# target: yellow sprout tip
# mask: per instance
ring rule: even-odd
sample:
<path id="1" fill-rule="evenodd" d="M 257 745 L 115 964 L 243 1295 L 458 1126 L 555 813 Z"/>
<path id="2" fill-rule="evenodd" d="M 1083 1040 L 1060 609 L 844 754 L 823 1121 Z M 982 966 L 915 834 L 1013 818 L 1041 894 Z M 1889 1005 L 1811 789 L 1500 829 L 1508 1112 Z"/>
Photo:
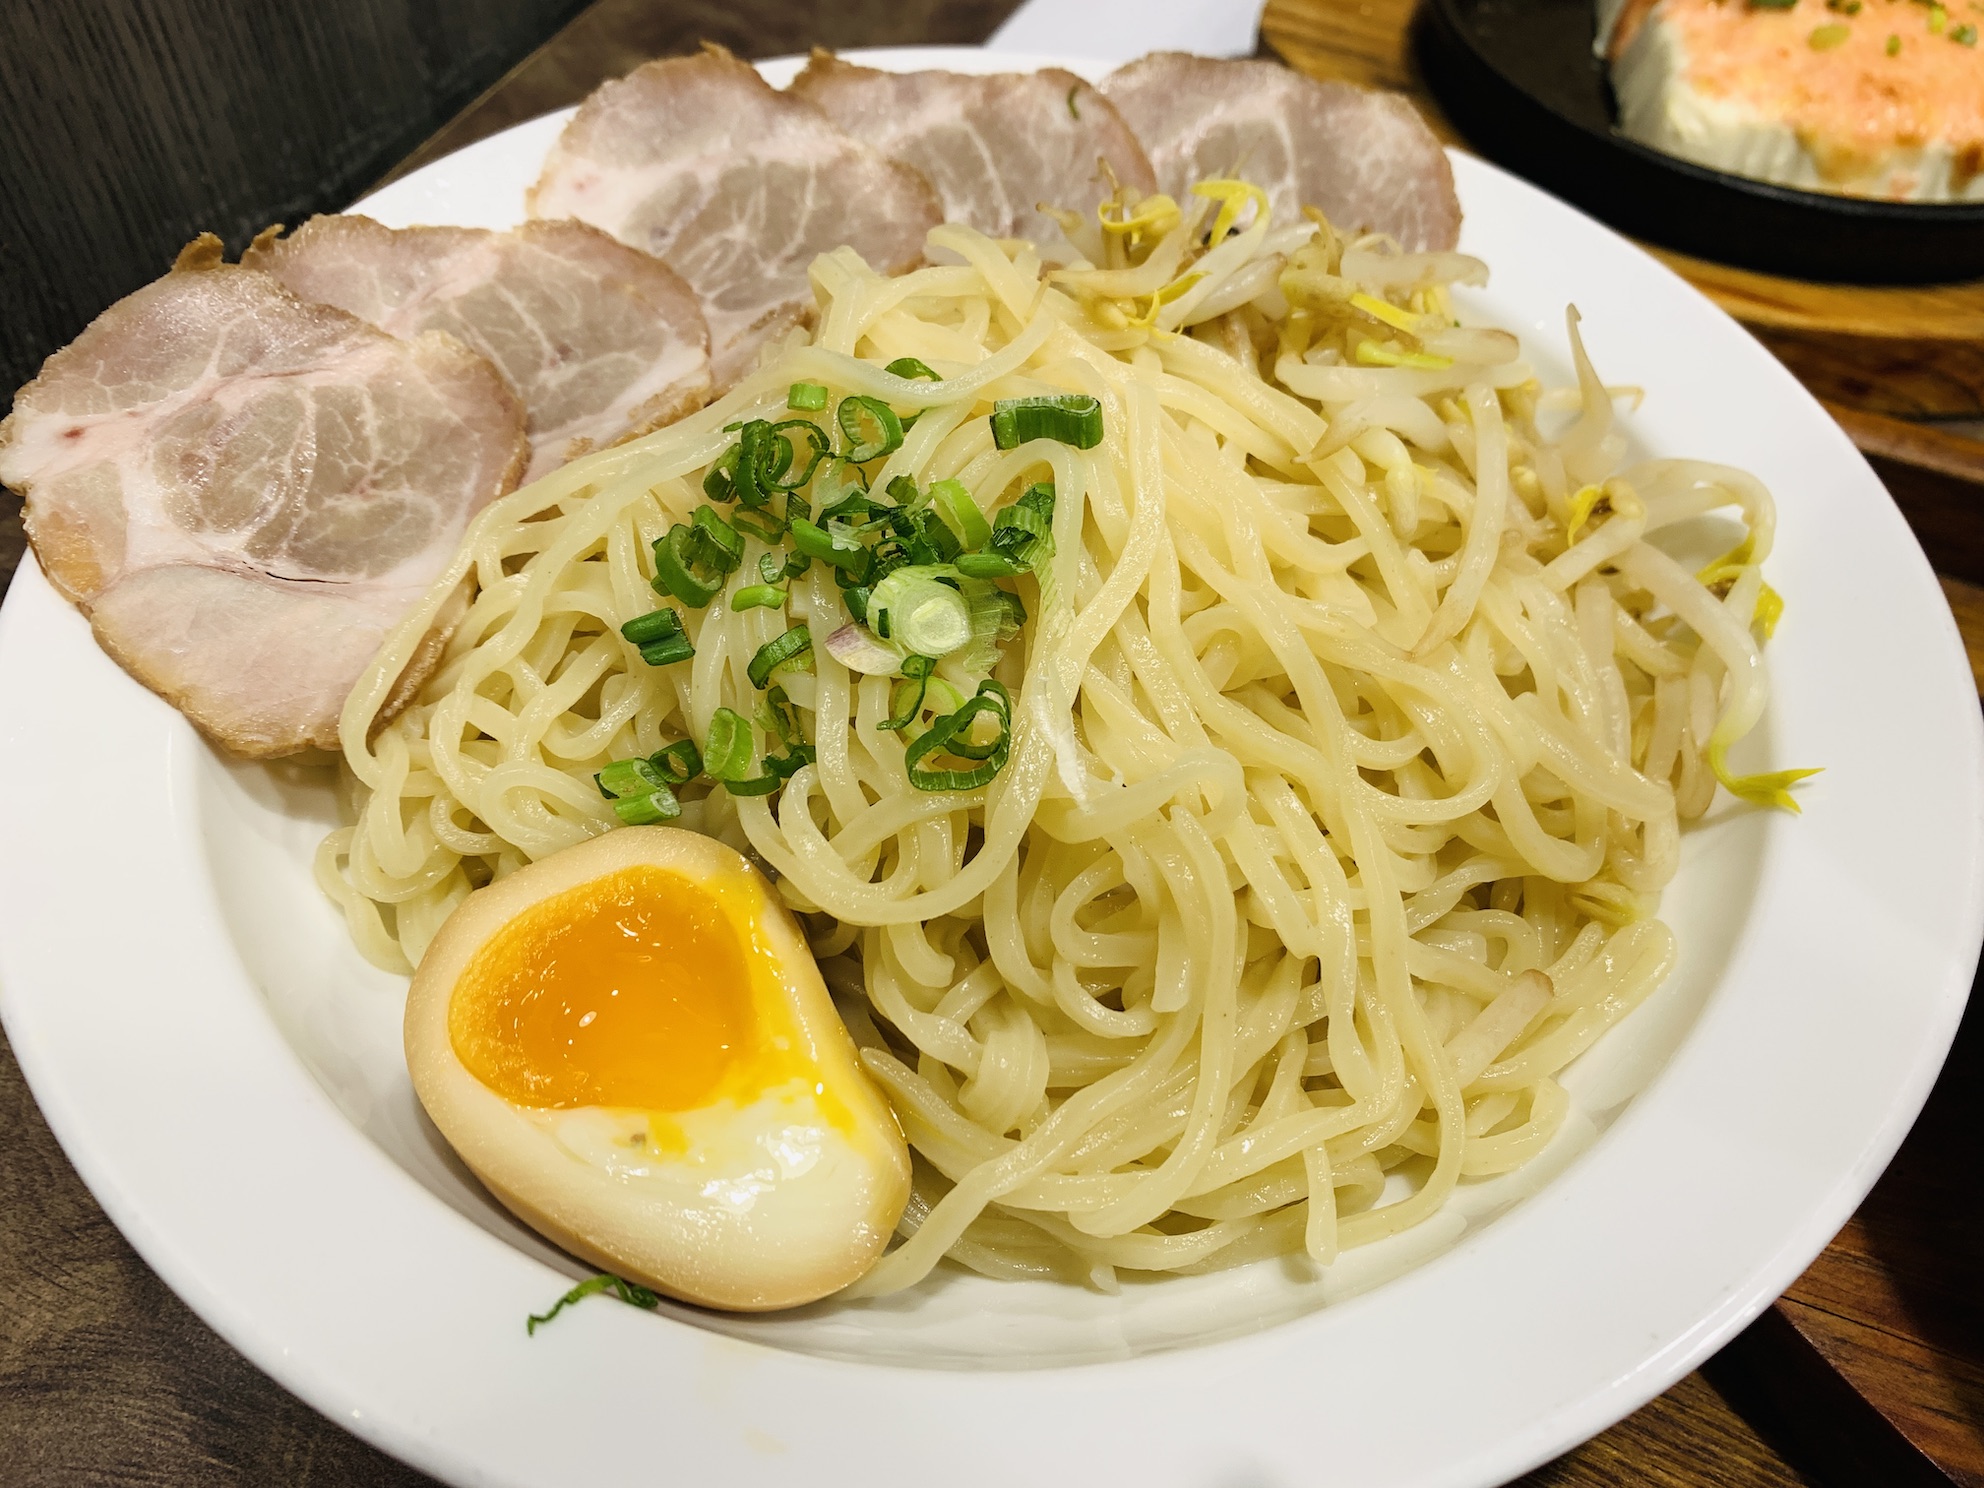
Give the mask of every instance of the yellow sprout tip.
<path id="1" fill-rule="evenodd" d="M 1363 365 L 1396 367 L 1426 370 L 1446 370 L 1454 365 L 1452 357 L 1419 352 L 1399 352 L 1380 346 L 1368 339 L 1359 342 L 1355 352 L 1355 360 Z"/>
<path id="2" fill-rule="evenodd" d="M 1767 641 L 1773 636 L 1785 608 L 1785 603 L 1781 595 L 1766 583 L 1761 587 L 1753 613 L 1753 622 L 1760 632 L 1763 639 Z"/>
<path id="3" fill-rule="evenodd" d="M 1419 328 L 1419 316 L 1359 290 L 1350 296 L 1350 304 L 1369 316 L 1406 333 L 1417 335 Z"/>
<path id="4" fill-rule="evenodd" d="M 1569 503 L 1566 532 L 1567 537 L 1573 537 L 1587 522 L 1603 494 L 1602 488 L 1597 485 L 1586 485 L 1576 492 Z"/>
<path id="5" fill-rule="evenodd" d="M 1802 814 L 1802 808 L 1788 787 L 1823 772 L 1818 768 L 1793 769 L 1742 776 L 1731 775 L 1728 771 L 1720 750 L 1710 750 L 1710 763 L 1717 778 L 1731 794 L 1752 805 L 1781 808 L 1795 814 Z"/>
<path id="6" fill-rule="evenodd" d="M 1256 206 L 1256 221 L 1264 222 L 1271 208 L 1266 193 L 1259 187 L 1247 182 L 1230 179 L 1200 181 L 1191 188 L 1193 194 L 1221 204 L 1209 238 L 1210 246 L 1217 246 L 1235 226 L 1241 209 L 1251 200 Z"/>

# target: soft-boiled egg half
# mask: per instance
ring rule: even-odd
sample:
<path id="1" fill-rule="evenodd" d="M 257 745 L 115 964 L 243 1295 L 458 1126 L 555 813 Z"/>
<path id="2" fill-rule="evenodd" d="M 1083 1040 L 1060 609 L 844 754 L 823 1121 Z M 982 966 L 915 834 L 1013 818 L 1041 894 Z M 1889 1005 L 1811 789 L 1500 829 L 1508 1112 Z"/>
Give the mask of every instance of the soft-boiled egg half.
<path id="1" fill-rule="evenodd" d="M 631 826 L 557 853 L 477 891 L 456 909 L 428 950 L 412 983 L 404 1028 L 409 1071 L 424 1107 L 463 1160 L 505 1205 L 548 1238 L 606 1270 L 685 1300 L 738 1311 L 788 1307 L 826 1296 L 862 1275 L 881 1254 L 905 1206 L 911 1181 L 908 1151 L 895 1116 L 867 1078 L 798 927 L 762 877 L 732 848 L 682 829 Z"/>

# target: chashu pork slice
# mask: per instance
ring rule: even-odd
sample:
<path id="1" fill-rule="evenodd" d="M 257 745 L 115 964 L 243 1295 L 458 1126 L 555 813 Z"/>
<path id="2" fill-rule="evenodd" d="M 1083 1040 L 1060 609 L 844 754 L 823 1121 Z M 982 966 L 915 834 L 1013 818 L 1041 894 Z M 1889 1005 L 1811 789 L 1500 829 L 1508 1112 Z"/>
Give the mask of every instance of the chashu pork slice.
<path id="1" fill-rule="evenodd" d="M 445 331 L 493 362 L 525 404 L 532 450 L 530 480 L 587 451 L 650 431 L 701 407 L 711 390 L 707 327 L 693 291 L 666 265 L 585 224 L 569 221 L 531 222 L 508 232 L 452 227 L 389 228 L 361 215 L 315 217 L 286 238 L 264 233 L 243 257 L 244 264 L 269 271 L 301 298 L 336 306 L 403 340 L 431 330 Z"/>
<path id="2" fill-rule="evenodd" d="M 1154 53 L 1110 73 L 1100 87 L 1141 139 L 1155 169 L 1160 189 L 1178 197 L 1197 179 L 1235 175 L 1265 188 L 1277 223 L 1299 221 L 1302 206 L 1318 207 L 1341 231 L 1386 233 L 1408 251 L 1451 249 L 1457 240 L 1461 215 L 1449 162 L 1439 142 L 1413 106 L 1399 95 L 1310 79 L 1272 61 L 1216 60 L 1179 53 Z"/>
<path id="3" fill-rule="evenodd" d="M 527 457 L 523 409 L 490 363 L 442 332 L 402 342 L 335 308 L 302 301 L 265 272 L 220 262 L 220 242 L 208 235 L 189 246 L 169 274 L 111 306 L 22 389 L 0 431 L 0 481 L 25 495 L 27 531 L 47 576 L 86 612 L 103 649 L 225 747 L 247 757 L 273 757 L 336 744 L 340 707 L 383 639 L 448 564 L 473 513 L 513 487 Z M 439 656 L 431 643 L 398 683 L 404 697 Z"/>
<path id="4" fill-rule="evenodd" d="M 773 89 L 748 65 L 717 49 L 696 56 L 655 61 L 594 91 L 565 128 L 529 198 L 532 216 L 585 221 L 670 264 L 696 291 L 709 324 L 716 389 L 726 390 L 753 367 L 760 346 L 813 315 L 808 269 L 817 254 L 849 245 L 880 273 L 898 273 L 920 262 L 926 233 L 941 220 L 937 197 L 918 171 L 841 132 L 816 106 Z"/>
<path id="5" fill-rule="evenodd" d="M 1119 182 L 1146 196 L 1159 188 L 1143 147 L 1117 110 L 1087 82 L 1059 68 L 1019 74 L 967 75 L 935 70 L 898 74 L 857 66 L 818 50 L 788 91 L 818 105 L 844 131 L 919 169 L 938 191 L 946 220 L 963 222 L 995 238 L 1027 238 L 1046 246 L 1062 242 L 1061 229 L 1040 204 L 1087 213 L 1110 196 L 1115 189 L 1101 161 Z"/>

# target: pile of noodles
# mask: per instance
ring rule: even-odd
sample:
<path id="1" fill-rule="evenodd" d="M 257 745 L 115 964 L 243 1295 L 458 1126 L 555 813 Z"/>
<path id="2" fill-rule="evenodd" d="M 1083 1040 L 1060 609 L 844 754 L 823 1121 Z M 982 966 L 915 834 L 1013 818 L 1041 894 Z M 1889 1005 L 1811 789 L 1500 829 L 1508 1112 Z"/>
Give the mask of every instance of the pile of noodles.
<path id="1" fill-rule="evenodd" d="M 1053 562 L 1018 585 L 1030 617 L 996 670 L 1013 697 L 1010 760 L 987 788 L 930 794 L 909 785 L 887 677 L 855 675 L 817 647 L 813 672 L 783 679 L 816 757 L 770 797 L 688 785 L 681 823 L 747 850 L 801 917 L 871 1073 L 897 1110 L 918 1162 L 903 1238 L 861 1289 L 909 1286 L 944 1256 L 995 1277 L 1062 1276 L 1112 1286 L 1116 1271 L 1191 1272 L 1303 1248 L 1319 1262 L 1425 1220 L 1462 1182 L 1519 1167 L 1548 1143 L 1568 1109 L 1557 1073 L 1660 983 L 1675 953 L 1656 898 L 1676 868 L 1679 823 L 1704 812 L 1720 778 L 1745 797 L 1783 802 L 1791 774 L 1731 779 L 1722 758 L 1765 706 L 1758 648 L 1779 607 L 1758 571 L 1773 538 L 1769 495 L 1740 471 L 1675 459 L 1626 467 L 1610 395 L 1573 339 L 1580 386 L 1544 393 L 1511 334 L 1455 323 L 1448 286 L 1484 281 L 1477 261 L 1340 240 L 1322 220 L 1271 231 L 1250 187 L 1215 181 L 1182 203 L 1118 201 L 1068 230 L 1083 259 L 1044 271 L 1034 249 L 947 225 L 930 234 L 931 268 L 884 279 L 846 250 L 814 264 L 819 324 L 701 415 L 570 465 L 494 505 L 354 693 L 343 722 L 351 823 L 324 842 L 318 872 L 370 959 L 404 972 L 472 888 L 617 824 L 593 772 L 706 731 L 717 707 L 754 715 L 748 659 L 797 620 L 822 637 L 848 620 L 824 563 L 792 583 L 788 611 L 686 610 L 693 661 L 649 667 L 617 627 L 656 606 L 650 545 L 703 501 L 702 479 L 744 418 L 782 418 L 795 381 L 874 396 L 919 419 L 869 481 L 960 479 L 988 516 L 1043 478 L 1056 488 Z M 987 425 L 994 399 L 1050 392 L 1093 394 L 1107 433 L 1093 450 L 1040 441 L 1002 452 Z M 1747 541 L 1698 577 L 1649 539 L 1718 506 L 1739 512 Z M 439 669 L 392 722 L 377 725 L 409 656 L 467 598 Z M 907 382 L 882 368 L 910 355 L 943 378 Z"/>

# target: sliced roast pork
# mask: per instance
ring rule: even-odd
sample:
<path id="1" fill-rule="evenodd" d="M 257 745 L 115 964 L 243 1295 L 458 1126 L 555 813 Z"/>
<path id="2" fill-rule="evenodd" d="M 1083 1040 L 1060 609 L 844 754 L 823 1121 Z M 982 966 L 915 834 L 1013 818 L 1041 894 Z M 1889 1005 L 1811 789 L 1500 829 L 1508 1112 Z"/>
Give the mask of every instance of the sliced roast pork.
<path id="1" fill-rule="evenodd" d="M 1386 232 L 1408 251 L 1453 248 L 1461 215 L 1449 163 L 1437 139 L 1411 104 L 1397 95 L 1307 78 L 1273 62 L 1213 60 L 1180 53 L 1154 53 L 1110 73 L 1101 88 L 1143 142 L 1163 191 L 1177 195 L 1202 178 L 1236 175 L 1266 189 L 1277 221 L 1298 221 L 1303 205 L 1319 208 L 1339 230 Z"/>
<path id="2" fill-rule="evenodd" d="M 496 365 L 526 406 L 532 451 L 528 480 L 594 448 L 658 427 L 702 406 L 711 389 L 707 328 L 694 293 L 667 265 L 584 224 L 570 221 L 532 222 L 508 232 L 448 227 L 391 229 L 361 215 L 319 216 L 285 239 L 266 233 L 242 259 L 273 274 L 300 297 L 339 307 L 404 340 L 433 329 L 448 332 Z"/>
<path id="3" fill-rule="evenodd" d="M 844 134 L 816 106 L 772 89 L 750 66 L 718 50 L 651 63 L 591 94 L 563 132 L 529 198 L 534 217 L 579 219 L 669 263 L 696 291 L 710 327 L 715 387 L 725 390 L 753 367 L 760 346 L 812 315 L 807 269 L 817 254 L 846 245 L 882 273 L 898 273 L 920 261 L 926 232 L 941 220 L 937 198 L 919 172 Z"/>
<path id="4" fill-rule="evenodd" d="M 473 513 L 514 486 L 527 454 L 523 409 L 490 363 L 442 332 L 399 341 L 339 309 L 300 300 L 266 272 L 220 262 L 220 243 L 208 235 L 189 247 L 171 273 L 112 306 L 22 389 L 0 431 L 0 480 L 25 495 L 27 530 L 47 576 L 87 613 L 103 649 L 228 749 L 255 758 L 335 745 L 341 704 L 381 642 L 448 563 Z"/>
<path id="5" fill-rule="evenodd" d="M 1025 237 L 1044 244 L 1060 242 L 1060 227 L 1037 208 L 1042 204 L 1086 213 L 1112 194 L 1110 175 L 1144 195 L 1157 190 L 1150 160 L 1118 111 L 1087 82 L 1063 70 L 975 76 L 939 71 L 892 73 L 849 64 L 818 51 L 789 91 L 820 106 L 842 130 L 921 170 L 938 192 L 945 217 L 997 237 Z"/>

